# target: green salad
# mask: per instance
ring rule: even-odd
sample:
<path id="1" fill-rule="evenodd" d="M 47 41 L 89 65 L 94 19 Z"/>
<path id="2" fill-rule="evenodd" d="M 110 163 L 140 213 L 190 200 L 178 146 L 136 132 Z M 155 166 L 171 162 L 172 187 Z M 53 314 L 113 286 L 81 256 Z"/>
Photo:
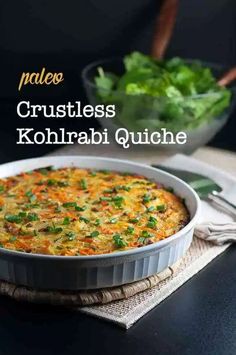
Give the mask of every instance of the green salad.
<path id="1" fill-rule="evenodd" d="M 212 73 L 211 69 L 196 61 L 190 63 L 180 58 L 174 58 L 167 60 L 156 60 L 139 52 L 134 52 L 124 57 L 124 72 L 120 75 L 107 71 L 101 67 L 97 67 L 97 75 L 94 79 L 95 81 L 98 100 L 106 104 L 115 104 L 117 113 L 116 118 L 117 123 L 131 130 L 140 130 L 147 128 L 151 130 L 155 130 L 165 127 L 174 131 L 192 129 L 206 123 L 222 114 L 225 109 L 229 106 L 231 97 L 231 91 L 225 88 L 218 86 L 216 79 Z"/>

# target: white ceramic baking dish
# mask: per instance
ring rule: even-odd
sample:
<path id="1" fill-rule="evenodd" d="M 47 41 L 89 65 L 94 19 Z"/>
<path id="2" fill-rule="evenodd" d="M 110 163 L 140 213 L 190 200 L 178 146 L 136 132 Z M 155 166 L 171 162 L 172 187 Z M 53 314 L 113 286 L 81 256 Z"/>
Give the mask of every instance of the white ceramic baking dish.
<path id="1" fill-rule="evenodd" d="M 73 166 L 83 168 L 102 169 L 139 174 L 173 188 L 176 194 L 184 198 L 191 217 L 190 221 L 182 230 L 170 237 L 157 243 L 126 251 L 102 255 L 84 256 L 56 256 L 24 253 L 0 248 L 0 279 L 13 283 L 39 289 L 58 289 L 62 290 L 93 289 L 115 286 L 133 282 L 162 271 L 167 267 L 173 264 L 184 255 L 191 243 L 193 235 L 193 231 L 199 215 L 200 201 L 193 189 L 183 181 L 163 171 L 144 165 L 129 161 L 88 156 L 60 156 L 56 157 L 46 157 L 23 160 L 0 165 L 0 178 L 18 174 L 22 172 L 52 165 L 56 168 Z"/>

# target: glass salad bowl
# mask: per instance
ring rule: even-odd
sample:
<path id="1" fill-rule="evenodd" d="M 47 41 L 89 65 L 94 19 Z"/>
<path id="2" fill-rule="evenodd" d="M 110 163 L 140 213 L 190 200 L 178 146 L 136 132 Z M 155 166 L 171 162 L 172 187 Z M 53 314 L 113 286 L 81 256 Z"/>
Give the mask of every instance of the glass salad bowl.
<path id="1" fill-rule="evenodd" d="M 166 89 L 168 93 L 164 95 L 153 96 L 146 93 L 142 93 L 142 89 L 132 83 L 125 86 L 125 80 L 127 85 L 127 76 L 121 83 L 120 88 L 113 90 L 111 87 L 113 81 L 124 74 L 125 68 L 123 60 L 118 58 L 113 58 L 94 62 L 85 67 L 82 73 L 82 78 L 90 104 L 95 105 L 101 104 L 108 105 L 115 105 L 116 110 L 116 114 L 114 118 L 98 118 L 99 121 L 103 128 L 107 128 L 110 136 L 114 137 L 116 131 L 120 128 L 125 128 L 135 134 L 142 132 L 146 129 L 151 133 L 156 131 L 161 132 L 163 128 L 175 135 L 181 131 L 186 132 L 187 140 L 185 144 L 152 144 L 142 145 L 142 147 L 155 147 L 162 150 L 172 151 L 173 153 L 180 152 L 190 154 L 199 147 L 207 144 L 226 123 L 234 107 L 235 88 L 233 87 L 224 95 L 220 92 L 210 92 L 203 94 L 197 94 L 182 96 L 178 95 L 173 86 Z M 228 68 L 213 64 L 201 63 L 205 67 L 209 68 L 213 74 L 215 78 L 219 78 Z M 188 60 L 184 62 L 190 64 L 198 62 Z M 101 86 L 98 86 L 99 82 L 96 78 L 102 78 Z M 163 82 L 157 83 L 158 91 Z M 132 82 L 132 72 L 128 79 Z M 206 79 L 202 76 L 202 83 Z"/>

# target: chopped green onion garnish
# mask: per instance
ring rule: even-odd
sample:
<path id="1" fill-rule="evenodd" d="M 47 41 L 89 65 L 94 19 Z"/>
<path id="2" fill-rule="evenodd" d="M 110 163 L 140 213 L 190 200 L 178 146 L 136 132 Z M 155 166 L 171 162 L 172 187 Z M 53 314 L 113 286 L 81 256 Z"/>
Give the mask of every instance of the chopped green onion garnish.
<path id="1" fill-rule="evenodd" d="M 149 232 L 144 230 L 143 232 L 142 230 L 141 237 L 147 238 L 151 238 L 152 236 Z"/>
<path id="2" fill-rule="evenodd" d="M 47 184 L 48 186 L 52 186 L 57 184 L 57 181 L 54 179 L 49 179 L 48 181 L 47 179 Z"/>
<path id="3" fill-rule="evenodd" d="M 153 206 L 151 206 L 147 208 L 147 212 L 151 212 L 155 210 L 155 207 Z"/>
<path id="4" fill-rule="evenodd" d="M 142 199 L 144 203 L 150 202 L 151 198 L 151 196 L 147 194 L 146 193 L 143 197 L 143 199 Z"/>
<path id="5" fill-rule="evenodd" d="M 39 220 L 39 218 L 37 214 L 35 213 L 28 213 L 27 217 L 28 221 L 35 221 Z"/>
<path id="6" fill-rule="evenodd" d="M 127 246 L 127 244 L 123 239 L 120 234 L 114 234 L 113 236 L 113 240 L 115 244 L 115 245 L 117 248 L 121 248 Z"/>
<path id="7" fill-rule="evenodd" d="M 157 211 L 164 212 L 166 209 L 166 205 L 165 204 L 161 204 L 161 205 L 156 206 Z"/>
<path id="8" fill-rule="evenodd" d="M 155 229 L 154 228 L 156 227 L 156 223 L 150 221 L 145 225 L 149 228 Z"/>
<path id="9" fill-rule="evenodd" d="M 109 222 L 109 223 L 114 224 L 119 220 L 116 218 L 111 218 Z"/>
<path id="10" fill-rule="evenodd" d="M 110 197 L 102 196 L 104 197 L 100 197 L 100 201 L 112 201 L 112 198 Z"/>
<path id="11" fill-rule="evenodd" d="M 79 206 L 75 206 L 75 210 L 78 211 L 85 211 L 86 210 L 86 206 L 81 207 Z"/>
<path id="12" fill-rule="evenodd" d="M 88 222 L 89 224 L 90 220 L 82 216 L 80 216 L 79 219 L 87 224 Z"/>
<path id="13" fill-rule="evenodd" d="M 115 191 L 112 189 L 107 189 L 102 192 L 107 193 L 111 193 Z"/>
<path id="14" fill-rule="evenodd" d="M 65 217 L 62 224 L 65 225 L 69 225 L 70 223 L 70 218 L 69 217 Z"/>
<path id="15" fill-rule="evenodd" d="M 115 191 L 119 192 L 118 191 L 120 190 L 129 191 L 132 189 L 130 187 L 123 185 L 117 185 L 116 187 L 115 185 L 115 189 L 114 187 Z"/>
<path id="16" fill-rule="evenodd" d="M 155 217 L 151 216 L 150 215 L 149 220 L 150 222 L 157 223 L 157 219 Z"/>
<path id="17" fill-rule="evenodd" d="M 7 214 L 6 216 L 5 214 L 5 220 L 6 220 L 11 223 L 21 223 L 22 221 L 22 217 L 18 215 Z"/>
<path id="18" fill-rule="evenodd" d="M 99 231 L 93 231 L 90 235 L 90 237 L 94 238 L 92 237 L 97 237 L 99 235 Z"/>
<path id="19" fill-rule="evenodd" d="M 113 203 L 114 201 L 115 206 L 119 208 L 121 207 L 123 202 L 124 202 L 124 198 L 121 196 L 116 196 L 112 198 Z"/>
<path id="20" fill-rule="evenodd" d="M 139 222 L 139 218 L 133 218 L 129 219 L 130 224 L 131 223 L 135 223 L 135 224 Z"/>
<path id="21" fill-rule="evenodd" d="M 138 240 L 138 242 L 142 244 L 146 244 L 148 240 L 148 238 L 144 237 L 139 237 Z"/>
<path id="22" fill-rule="evenodd" d="M 9 242 L 13 242 L 18 238 L 16 236 L 12 236 L 9 238 Z"/>
<path id="23" fill-rule="evenodd" d="M 56 207 L 54 211 L 57 213 L 60 213 L 61 212 L 61 208 L 59 206 L 57 207 Z"/>
<path id="24" fill-rule="evenodd" d="M 81 179 L 80 181 L 80 185 L 83 190 L 86 190 L 87 188 L 87 183 L 85 179 Z"/>
<path id="25" fill-rule="evenodd" d="M 72 207 L 76 207 L 77 205 L 77 203 L 75 202 L 65 202 L 67 203 L 63 203 L 63 207 L 67 208 Z"/>
<path id="26" fill-rule="evenodd" d="M 35 208 L 40 207 L 40 204 L 36 203 L 32 204 L 34 203 L 27 203 L 26 205 L 25 203 L 25 208 L 29 209 L 30 208 Z"/>
<path id="27" fill-rule="evenodd" d="M 134 232 L 134 228 L 130 226 L 128 226 L 126 230 L 126 233 L 129 234 L 133 234 Z"/>
<path id="28" fill-rule="evenodd" d="M 57 183 L 59 187 L 64 187 L 69 186 L 69 183 L 66 181 L 58 181 Z"/>
<path id="29" fill-rule="evenodd" d="M 70 231 L 71 232 L 66 233 L 66 237 L 67 236 L 69 241 L 73 241 L 76 237 L 76 234 L 74 232 Z"/>
<path id="30" fill-rule="evenodd" d="M 18 215 L 19 217 L 24 218 L 28 215 L 27 214 L 26 212 L 19 212 Z"/>
<path id="31" fill-rule="evenodd" d="M 48 166 L 48 167 L 36 169 L 35 171 L 37 171 L 41 173 L 43 175 L 47 175 L 49 171 L 53 170 L 53 166 Z"/>
<path id="32" fill-rule="evenodd" d="M 31 190 L 30 190 L 26 192 L 25 195 L 26 196 L 29 198 L 30 202 L 34 202 L 36 199 L 36 197 Z"/>
<path id="33" fill-rule="evenodd" d="M 101 223 L 100 219 L 96 219 L 94 223 L 94 225 L 99 226 Z"/>
<path id="34" fill-rule="evenodd" d="M 59 227 L 57 227 L 53 224 L 52 226 L 48 226 L 47 228 L 47 232 L 48 232 L 52 233 L 57 234 L 63 231 L 63 228 Z"/>

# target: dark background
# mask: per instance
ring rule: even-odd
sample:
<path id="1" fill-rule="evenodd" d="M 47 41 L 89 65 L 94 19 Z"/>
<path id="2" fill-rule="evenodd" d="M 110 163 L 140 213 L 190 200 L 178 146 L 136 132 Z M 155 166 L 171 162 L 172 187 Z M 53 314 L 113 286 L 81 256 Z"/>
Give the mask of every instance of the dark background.
<path id="1" fill-rule="evenodd" d="M 0 161 L 39 155 L 53 148 L 45 146 L 15 146 L 15 127 L 28 127 L 32 126 L 39 129 L 45 127 L 59 127 L 64 126 L 83 130 L 96 125 L 95 119 L 58 121 L 46 119 L 28 121 L 16 117 L 16 104 L 24 98 L 29 99 L 34 103 L 61 103 L 76 99 L 86 102 L 80 76 L 81 69 L 91 61 L 103 57 L 118 55 L 122 55 L 130 51 L 137 49 L 148 53 L 150 49 L 155 18 L 161 5 L 161 0 L 69 0 L 65 1 L 53 0 L 49 1 L 45 0 L 9 0 L 0 2 L 0 56 L 1 64 L 0 68 L 1 82 L 0 102 L 1 126 L 0 136 L 1 142 Z M 181 0 L 177 23 L 167 55 L 171 56 L 175 55 L 190 58 L 198 58 L 206 61 L 220 63 L 226 65 L 236 65 L 236 0 Z M 57 87 L 32 87 L 28 90 L 24 88 L 20 94 L 17 90 L 20 74 L 24 71 L 41 71 L 43 66 L 49 71 L 64 72 L 65 82 Z M 234 113 L 225 127 L 210 144 L 222 148 L 236 151 L 235 127 L 236 114 Z"/>

